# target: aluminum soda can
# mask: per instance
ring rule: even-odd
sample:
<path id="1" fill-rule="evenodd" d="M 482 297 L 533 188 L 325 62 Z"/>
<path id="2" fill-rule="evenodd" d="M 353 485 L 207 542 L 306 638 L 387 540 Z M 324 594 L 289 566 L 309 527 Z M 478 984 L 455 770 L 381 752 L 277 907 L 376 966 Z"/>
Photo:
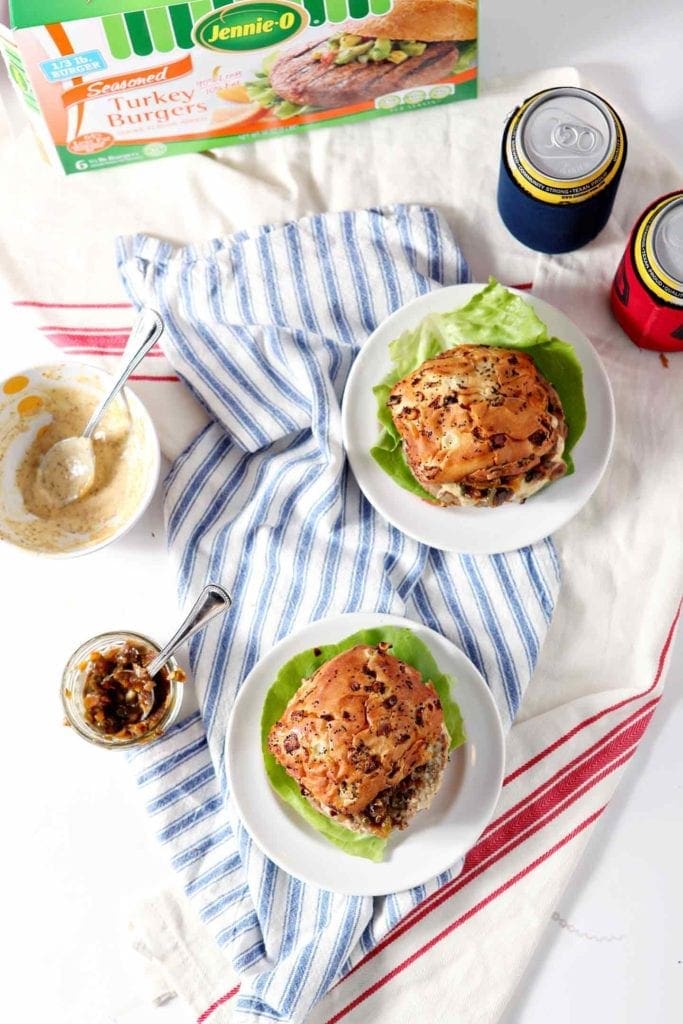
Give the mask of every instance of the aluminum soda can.
<path id="1" fill-rule="evenodd" d="M 634 343 L 640 347 L 660 351 L 683 351 L 683 189 L 661 197 L 650 204 L 637 220 L 614 279 L 611 292 L 611 305 L 615 318 Z"/>
<path id="2" fill-rule="evenodd" d="M 614 109 L 600 96 L 581 88 L 561 87 L 542 91 L 523 101 L 510 116 L 503 133 L 498 189 L 498 209 L 508 229 L 519 241 L 533 249 L 548 253 L 568 252 L 587 244 L 602 230 L 610 214 L 626 158 L 627 142 L 624 126 Z"/>

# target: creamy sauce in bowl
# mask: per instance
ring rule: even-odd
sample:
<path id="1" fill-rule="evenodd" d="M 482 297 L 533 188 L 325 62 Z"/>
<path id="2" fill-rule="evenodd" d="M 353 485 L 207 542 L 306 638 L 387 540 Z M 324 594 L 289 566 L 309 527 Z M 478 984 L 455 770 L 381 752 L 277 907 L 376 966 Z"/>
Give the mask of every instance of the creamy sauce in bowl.
<path id="1" fill-rule="evenodd" d="M 76 376 L 73 367 L 34 370 L 22 396 L 11 393 L 0 409 L 0 537 L 34 551 L 57 554 L 76 552 L 98 546 L 126 528 L 144 504 L 158 460 L 158 449 L 151 425 L 141 405 L 126 400 L 125 393 L 118 396 L 100 423 L 92 439 L 95 459 L 95 474 L 91 489 L 77 500 L 62 506 L 44 484 L 39 469 L 44 455 L 55 443 L 65 438 L 79 436 L 106 389 L 106 375 L 84 369 Z M 10 380 L 3 387 L 6 396 Z"/>

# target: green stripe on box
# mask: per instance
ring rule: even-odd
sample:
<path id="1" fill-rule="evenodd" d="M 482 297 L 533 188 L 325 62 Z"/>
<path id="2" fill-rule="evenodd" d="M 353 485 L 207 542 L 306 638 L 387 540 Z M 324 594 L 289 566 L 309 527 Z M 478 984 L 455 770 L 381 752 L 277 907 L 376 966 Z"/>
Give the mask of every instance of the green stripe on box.
<path id="1" fill-rule="evenodd" d="M 152 42 L 145 15 L 143 12 L 131 12 L 124 15 L 124 17 L 135 55 L 143 56 L 147 56 L 152 53 L 154 48 Z"/>
<path id="2" fill-rule="evenodd" d="M 184 49 L 191 49 L 194 45 L 191 34 L 193 26 L 193 22 L 190 10 L 187 4 L 180 4 L 169 7 L 169 13 L 174 33 L 178 46 Z"/>
<path id="3" fill-rule="evenodd" d="M 193 25 L 200 18 L 206 14 L 211 12 L 214 8 L 212 0 L 195 0 L 189 4 Z"/>
<path id="4" fill-rule="evenodd" d="M 349 0 L 349 12 L 351 17 L 358 19 L 366 17 L 369 12 L 369 5 L 368 0 Z"/>
<path id="5" fill-rule="evenodd" d="M 129 57 L 132 51 L 124 20 L 123 15 L 117 14 L 107 16 L 102 19 L 102 23 L 107 40 L 112 56 L 117 59 L 125 59 Z"/>
<path id="6" fill-rule="evenodd" d="M 387 13 L 391 9 L 393 0 L 370 0 L 370 10 L 373 15 L 382 15 Z"/>
<path id="7" fill-rule="evenodd" d="M 333 23 L 343 22 L 348 16 L 348 11 L 347 0 L 326 0 L 326 5 L 328 20 Z"/>
<path id="8" fill-rule="evenodd" d="M 324 23 L 326 19 L 324 0 L 302 0 L 303 5 L 308 12 L 310 17 L 310 22 L 312 26 L 317 26 Z"/>
<path id="9" fill-rule="evenodd" d="M 6 59 L 8 73 L 14 84 L 18 88 L 27 107 L 33 111 L 39 112 L 39 106 L 24 64 L 17 48 L 7 37 L 0 37 L 0 48 Z"/>
<path id="10" fill-rule="evenodd" d="M 156 51 L 163 53 L 173 50 L 175 46 L 175 41 L 169 19 L 167 10 L 164 8 L 156 8 L 147 11 L 147 22 L 150 34 Z"/>

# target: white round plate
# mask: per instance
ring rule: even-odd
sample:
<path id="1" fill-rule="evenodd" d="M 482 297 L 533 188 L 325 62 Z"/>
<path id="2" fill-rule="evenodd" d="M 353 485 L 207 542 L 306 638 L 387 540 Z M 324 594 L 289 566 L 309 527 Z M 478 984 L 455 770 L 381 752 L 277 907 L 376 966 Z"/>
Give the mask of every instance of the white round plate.
<path id="1" fill-rule="evenodd" d="M 227 729 L 225 763 L 232 794 L 241 820 L 254 841 L 271 860 L 295 877 L 327 889 L 350 895 L 383 895 L 420 885 L 452 866 L 470 849 L 491 818 L 502 784 L 504 760 L 504 738 L 496 706 L 483 678 L 465 655 L 448 640 L 420 623 L 390 615 L 351 613 L 313 622 L 280 642 L 260 660 L 244 682 L 234 706 Z M 264 698 L 282 665 L 299 652 L 320 645 L 337 642 L 359 630 L 383 625 L 408 627 L 428 645 L 441 671 L 455 678 L 454 694 L 463 716 L 468 741 L 451 754 L 441 788 L 430 808 L 417 814 L 406 831 L 394 834 L 388 841 L 384 862 L 376 863 L 344 853 L 321 836 L 275 794 L 267 778 L 261 750 L 260 723 Z"/>
<path id="2" fill-rule="evenodd" d="M 572 452 L 576 472 L 544 489 L 523 504 L 508 504 L 495 508 L 439 508 L 404 490 L 384 472 L 369 454 L 381 431 L 376 416 L 376 399 L 371 390 L 391 369 L 388 345 L 407 330 L 415 329 L 428 314 L 448 312 L 461 307 L 486 286 L 477 283 L 449 286 L 416 298 L 388 317 L 370 336 L 357 357 L 348 378 L 342 404 L 343 441 L 355 478 L 369 502 L 393 525 L 412 538 L 437 549 L 465 553 L 498 553 L 523 547 L 549 535 L 570 520 L 590 498 L 606 468 L 614 439 L 614 403 L 610 383 L 600 360 L 588 339 L 563 313 L 529 293 L 517 292 L 532 306 L 551 334 L 573 345 L 583 369 L 587 416 L 586 430 Z"/>

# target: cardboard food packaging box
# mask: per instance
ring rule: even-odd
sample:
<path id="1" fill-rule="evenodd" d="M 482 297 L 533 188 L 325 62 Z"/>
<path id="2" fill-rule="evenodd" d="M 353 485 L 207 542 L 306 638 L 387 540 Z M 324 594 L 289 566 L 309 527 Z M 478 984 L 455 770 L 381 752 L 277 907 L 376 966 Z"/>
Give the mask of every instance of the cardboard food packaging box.
<path id="1" fill-rule="evenodd" d="M 6 28 L 0 25 L 0 43 L 10 75 L 47 157 L 68 174 L 170 155 L 198 151 L 318 126 L 365 119 L 470 98 L 476 95 L 477 0 L 236 0 L 194 0 L 184 3 L 153 0 L 9 0 Z"/>

